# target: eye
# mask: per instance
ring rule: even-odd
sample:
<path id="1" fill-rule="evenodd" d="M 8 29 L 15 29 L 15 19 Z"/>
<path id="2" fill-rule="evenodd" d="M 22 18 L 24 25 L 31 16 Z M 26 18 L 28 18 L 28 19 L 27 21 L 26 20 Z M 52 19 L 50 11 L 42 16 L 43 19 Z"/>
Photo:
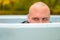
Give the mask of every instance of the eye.
<path id="1" fill-rule="evenodd" d="M 33 18 L 33 20 L 37 21 L 38 20 L 40 19 L 38 18 Z"/>
<path id="2" fill-rule="evenodd" d="M 42 18 L 42 20 L 47 21 L 49 19 L 47 18 Z"/>

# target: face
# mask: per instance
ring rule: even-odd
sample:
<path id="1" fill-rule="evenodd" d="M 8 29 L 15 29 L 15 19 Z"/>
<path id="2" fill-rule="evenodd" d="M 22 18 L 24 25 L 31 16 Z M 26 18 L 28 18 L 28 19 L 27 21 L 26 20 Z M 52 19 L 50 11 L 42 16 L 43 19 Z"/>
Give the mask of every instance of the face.
<path id="1" fill-rule="evenodd" d="M 33 10 L 35 11 L 30 12 L 30 14 L 28 18 L 28 22 L 33 23 L 49 23 L 50 21 L 50 17 L 49 13 L 45 10 L 41 11 L 37 10 Z"/>

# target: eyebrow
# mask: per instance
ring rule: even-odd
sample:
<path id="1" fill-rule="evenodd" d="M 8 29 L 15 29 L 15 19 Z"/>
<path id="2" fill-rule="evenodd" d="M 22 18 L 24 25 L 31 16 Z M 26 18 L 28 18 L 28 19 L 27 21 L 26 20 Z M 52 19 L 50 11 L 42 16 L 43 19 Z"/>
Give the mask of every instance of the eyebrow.
<path id="1" fill-rule="evenodd" d="M 49 18 L 47 17 L 42 17 L 45 18 Z"/>
<path id="2" fill-rule="evenodd" d="M 31 17 L 34 18 L 40 18 L 38 17 Z M 44 18 L 49 18 L 47 17 L 41 17 Z"/>

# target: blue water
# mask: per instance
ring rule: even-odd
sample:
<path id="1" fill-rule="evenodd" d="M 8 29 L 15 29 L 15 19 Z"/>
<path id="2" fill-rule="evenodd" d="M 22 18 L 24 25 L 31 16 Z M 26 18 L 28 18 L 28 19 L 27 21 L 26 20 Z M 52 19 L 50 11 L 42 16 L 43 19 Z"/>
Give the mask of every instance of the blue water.
<path id="1" fill-rule="evenodd" d="M 24 18 L 9 18 L 11 19 L 5 18 L 0 18 L 0 23 L 20 23 L 26 20 L 27 20 L 27 15 L 26 17 L 20 16 Z M 52 17 L 51 15 L 50 20 L 52 23 L 56 22 L 60 22 L 60 16 L 58 16 Z M 0 17 L 1 17 L 1 16 L 0 15 Z"/>

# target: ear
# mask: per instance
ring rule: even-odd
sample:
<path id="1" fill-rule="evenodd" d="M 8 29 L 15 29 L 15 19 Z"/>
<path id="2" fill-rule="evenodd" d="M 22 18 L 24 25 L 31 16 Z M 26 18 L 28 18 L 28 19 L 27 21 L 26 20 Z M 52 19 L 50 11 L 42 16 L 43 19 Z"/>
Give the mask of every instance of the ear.
<path id="1" fill-rule="evenodd" d="M 28 22 L 30 22 L 30 18 L 28 18 Z"/>
<path id="2" fill-rule="evenodd" d="M 28 16 L 28 22 L 30 22 L 29 14 L 27 14 Z"/>
<path id="3" fill-rule="evenodd" d="M 29 14 L 26 15 L 29 17 Z"/>

